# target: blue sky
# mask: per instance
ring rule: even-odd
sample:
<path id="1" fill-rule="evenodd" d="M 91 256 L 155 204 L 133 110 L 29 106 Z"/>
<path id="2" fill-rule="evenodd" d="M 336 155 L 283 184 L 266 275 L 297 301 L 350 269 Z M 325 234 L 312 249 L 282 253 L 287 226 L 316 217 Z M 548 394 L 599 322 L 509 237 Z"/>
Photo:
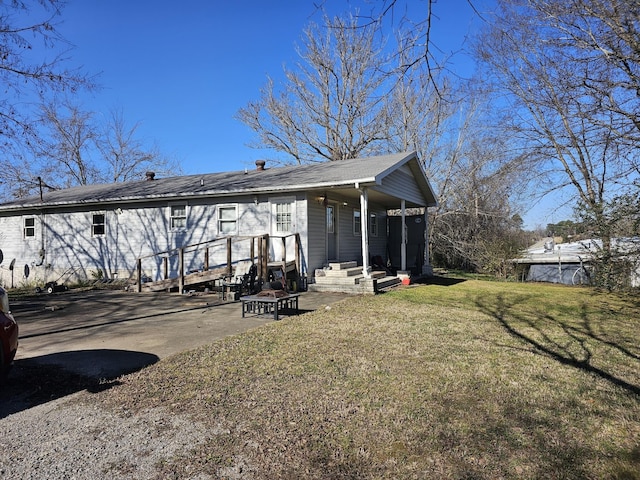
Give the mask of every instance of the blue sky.
<path id="1" fill-rule="evenodd" d="M 268 75 L 277 81 L 282 75 L 282 65 L 296 62 L 295 43 L 299 42 L 304 28 L 310 21 L 322 19 L 317 6 L 321 2 L 330 14 L 340 13 L 351 7 L 359 7 L 364 14 L 377 0 L 275 0 L 269 1 L 247 0 L 184 0 L 180 2 L 163 0 L 70 0 L 63 11 L 59 31 L 75 48 L 69 53 L 73 64 L 82 66 L 88 73 L 99 74 L 97 79 L 102 88 L 95 93 L 83 94 L 81 101 L 86 108 L 108 117 L 111 109 L 121 109 L 128 124 L 140 123 L 139 134 L 150 143 L 155 142 L 163 153 L 176 159 L 186 174 L 212 172 L 253 168 L 255 160 L 265 156 L 262 152 L 245 146 L 254 138 L 252 132 L 234 117 L 240 108 L 258 97 Z M 470 69 L 464 52 L 465 37 L 481 23 L 466 0 L 439 0 L 434 4 L 433 41 L 445 56 L 455 52 L 455 68 Z M 566 217 L 533 219 L 530 214 L 525 217 L 528 227 L 559 220 Z M 413 9 L 426 11 L 426 1 L 410 0 Z M 473 0 L 477 9 L 481 10 L 492 0 Z"/>
<path id="2" fill-rule="evenodd" d="M 121 108 L 129 123 L 141 122 L 141 131 L 146 139 L 155 140 L 163 152 L 179 160 L 185 173 L 215 172 L 252 166 L 261 155 L 260 151 L 246 147 L 253 134 L 245 125 L 234 119 L 234 114 L 251 100 L 257 99 L 268 74 L 277 80 L 281 75 L 283 64 L 291 64 L 297 60 L 295 45 L 309 21 L 321 19 L 314 0 L 257 1 L 253 0 L 225 1 L 176 1 L 88 0 L 72 0 L 64 10 L 59 30 L 75 47 L 71 54 L 73 63 L 83 65 L 86 71 L 100 74 L 98 80 L 103 89 L 82 99 L 87 108 L 108 115 L 110 109 Z M 460 50 L 474 13 L 466 0 L 441 0 L 434 5 L 439 19 L 434 26 L 435 42 L 445 51 Z M 348 5 L 344 0 L 326 0 L 325 7 L 334 13 Z M 426 9 L 425 1 L 415 0 L 415 8 Z M 368 8 L 366 0 L 358 2 Z"/>

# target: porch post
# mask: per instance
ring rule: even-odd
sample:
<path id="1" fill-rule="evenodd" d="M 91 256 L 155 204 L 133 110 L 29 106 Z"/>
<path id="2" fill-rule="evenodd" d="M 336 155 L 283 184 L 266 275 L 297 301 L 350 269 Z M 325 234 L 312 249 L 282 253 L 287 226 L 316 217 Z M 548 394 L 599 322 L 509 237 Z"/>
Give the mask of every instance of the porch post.
<path id="1" fill-rule="evenodd" d="M 422 267 L 422 275 L 433 276 L 433 271 L 432 267 L 430 263 L 430 257 L 429 234 L 428 209 L 428 207 L 425 207 L 424 218 L 425 225 L 424 242 L 424 261 Z"/>
<path id="2" fill-rule="evenodd" d="M 368 224 L 369 220 L 368 207 L 368 192 L 366 187 L 362 187 L 360 190 L 361 223 L 362 254 L 363 258 L 363 275 L 366 279 L 371 277 L 369 262 L 369 238 L 368 234 L 369 230 Z"/>
<path id="3" fill-rule="evenodd" d="M 401 223 L 402 227 L 401 244 L 401 271 L 406 271 L 406 249 L 407 239 L 406 214 L 406 203 L 403 198 L 401 201 Z"/>
<path id="4" fill-rule="evenodd" d="M 136 263 L 137 277 L 136 289 L 137 293 L 141 293 L 142 289 L 142 259 L 138 258 Z"/>
<path id="5" fill-rule="evenodd" d="M 179 290 L 180 294 L 184 293 L 185 287 L 185 279 L 184 256 L 184 247 L 179 248 Z"/>

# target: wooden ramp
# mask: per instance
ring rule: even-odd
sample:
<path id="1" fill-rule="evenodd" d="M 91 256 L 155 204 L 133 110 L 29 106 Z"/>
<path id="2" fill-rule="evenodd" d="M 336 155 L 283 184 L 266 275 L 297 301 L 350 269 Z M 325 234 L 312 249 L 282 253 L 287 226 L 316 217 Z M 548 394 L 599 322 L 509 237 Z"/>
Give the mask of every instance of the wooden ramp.
<path id="1" fill-rule="evenodd" d="M 210 284 L 226 275 L 232 274 L 238 262 L 249 261 L 257 266 L 257 281 L 268 281 L 270 271 L 281 270 L 285 275 L 292 273 L 293 278 L 299 276 L 301 271 L 301 245 L 299 233 L 280 237 L 272 237 L 265 234 L 256 236 L 236 236 L 219 238 L 145 256 L 138 258 L 135 277 L 137 291 L 168 291 L 173 290 L 184 291 L 203 285 Z M 282 245 L 280 259 L 269 258 L 270 242 L 277 242 Z M 187 264 L 202 265 L 198 271 L 185 272 Z M 293 241 L 287 242 L 292 237 Z"/>
<path id="2" fill-rule="evenodd" d="M 183 276 L 182 279 L 183 284 L 181 286 L 181 278 L 179 277 L 156 281 L 142 283 L 142 291 L 150 291 L 154 292 L 163 291 L 167 291 L 180 288 L 188 290 L 192 287 L 201 286 L 208 283 L 212 283 L 224 276 L 227 272 L 227 267 L 205 271 L 188 273 Z"/>

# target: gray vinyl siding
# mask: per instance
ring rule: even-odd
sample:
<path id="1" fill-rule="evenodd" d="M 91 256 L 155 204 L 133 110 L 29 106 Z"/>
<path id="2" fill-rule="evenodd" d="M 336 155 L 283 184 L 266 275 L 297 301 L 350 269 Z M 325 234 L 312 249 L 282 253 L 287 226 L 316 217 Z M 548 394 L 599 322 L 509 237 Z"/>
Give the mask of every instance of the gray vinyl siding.
<path id="1" fill-rule="evenodd" d="M 360 209 L 359 206 L 349 205 L 345 207 L 341 206 L 339 210 L 339 226 L 341 234 L 339 248 L 339 259 L 342 261 L 356 261 L 360 266 L 362 263 L 362 244 L 361 235 L 354 235 L 353 212 Z"/>
<path id="2" fill-rule="evenodd" d="M 360 210 L 359 204 L 355 205 L 352 201 L 350 205 L 339 207 L 339 226 L 340 230 L 339 259 L 342 261 L 357 261 L 358 265 L 362 265 L 362 238 L 360 234 L 356 235 L 354 231 L 354 225 L 353 218 L 355 210 Z M 380 255 L 386 258 L 386 247 L 387 243 L 386 228 L 386 211 L 382 208 L 373 204 L 369 204 L 369 213 L 376 213 L 378 221 L 378 236 L 369 235 L 369 251 L 370 255 Z"/>
<path id="3" fill-rule="evenodd" d="M 39 238 L 41 238 L 40 221 L 38 217 L 34 216 L 36 218 L 35 229 L 35 236 L 27 239 L 23 239 L 23 216 L 10 217 L 0 218 L 0 249 L 2 249 L 4 258 L 2 266 L 7 268 L 11 261 L 16 255 L 21 256 L 28 256 L 32 252 L 37 253 L 40 248 Z M 26 215 L 25 216 L 30 217 L 33 215 Z"/>
<path id="4" fill-rule="evenodd" d="M 306 250 L 308 266 L 308 275 L 312 275 L 315 270 L 323 267 L 326 261 L 326 211 L 324 205 L 314 200 L 314 194 L 308 194 L 307 208 L 308 234 L 308 244 Z"/>
<path id="5" fill-rule="evenodd" d="M 37 259 L 40 248 L 40 240 L 41 236 L 40 221 L 36 216 L 36 223 L 35 236 L 27 239 L 23 238 L 23 216 L 18 215 L 13 217 L 0 217 L 0 248 L 3 254 L 3 259 L 0 271 L 0 285 L 9 287 L 22 285 L 24 280 L 24 269 L 25 265 L 31 266 L 33 259 Z M 14 259 L 14 270 L 10 271 L 9 267 Z"/>
<path id="6" fill-rule="evenodd" d="M 419 205 L 425 205 L 426 201 L 418 185 L 409 168 L 406 165 L 384 178 L 381 185 L 375 189 L 387 194 L 403 198 L 408 202 L 412 202 Z"/>
<path id="7" fill-rule="evenodd" d="M 114 206 L 106 204 L 104 209 L 89 207 L 46 212 L 42 228 L 36 214 L 36 235 L 28 239 L 23 238 L 23 216 L 0 216 L 0 247 L 4 255 L 3 268 L 15 257 L 14 285 L 27 280 L 38 283 L 54 280 L 73 281 L 92 278 L 99 270 L 107 277 L 127 278 L 134 272 L 138 258 L 222 237 L 218 227 L 218 205 L 234 205 L 237 209 L 237 236 L 252 236 L 271 233 L 271 205 L 268 197 L 226 197 L 222 203 L 213 199 L 163 201 Z M 307 224 L 305 194 L 288 196 L 295 202 L 294 232 L 300 233 L 303 248 L 307 248 L 307 237 L 303 227 Z M 185 228 L 171 229 L 171 210 L 170 205 L 186 204 L 187 223 Z M 143 264 L 144 274 L 155 280 L 161 276 L 163 267 L 157 257 L 152 264 Z M 92 235 L 93 214 L 104 214 L 105 234 L 98 236 Z M 185 269 L 189 271 L 201 268 L 203 259 L 195 253 L 185 255 Z M 219 249 L 210 251 L 210 266 L 226 262 L 226 249 L 222 244 Z M 249 257 L 250 243 L 246 241 L 234 250 L 234 261 Z M 5 268 L 0 270 L 0 281 L 4 284 L 12 284 Z M 293 248 L 294 240 L 292 236 L 287 242 L 289 261 L 294 258 Z M 170 258 L 170 272 L 178 271 L 177 254 Z M 23 272 L 25 264 L 30 266 L 30 278 L 25 280 Z M 281 255 L 274 240 L 271 255 Z M 41 247 L 45 250 L 44 263 L 39 265 Z"/>
<path id="8" fill-rule="evenodd" d="M 386 225 L 387 221 L 386 216 L 386 211 L 381 209 L 370 208 L 370 213 L 376 213 L 378 225 L 378 232 L 377 236 L 369 235 L 369 253 L 370 257 L 378 255 L 387 260 L 387 242 L 388 242 Z"/>

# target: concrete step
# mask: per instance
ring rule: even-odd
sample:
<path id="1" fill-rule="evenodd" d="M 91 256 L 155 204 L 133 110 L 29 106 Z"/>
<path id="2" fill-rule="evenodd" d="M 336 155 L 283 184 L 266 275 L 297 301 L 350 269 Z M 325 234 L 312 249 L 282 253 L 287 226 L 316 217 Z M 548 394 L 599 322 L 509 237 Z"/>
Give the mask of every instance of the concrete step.
<path id="1" fill-rule="evenodd" d="M 315 284 L 332 285 L 354 285 L 358 284 L 362 278 L 365 278 L 361 275 L 357 276 L 315 276 Z"/>
<path id="2" fill-rule="evenodd" d="M 327 292 L 336 291 L 355 294 L 375 294 L 389 289 L 401 284 L 401 279 L 394 276 L 386 276 L 383 271 L 382 277 L 378 278 L 366 278 L 362 276 L 354 277 L 316 277 L 314 283 L 308 285 L 309 291 L 322 292 Z"/>
<path id="3" fill-rule="evenodd" d="M 325 276 L 330 277 L 341 277 L 362 276 L 362 266 L 356 266 L 354 267 L 346 268 L 334 270 L 335 269 L 327 270 L 323 270 Z M 382 271 L 375 271 L 371 272 L 371 278 L 380 278 L 386 276 L 386 272 Z"/>
<path id="4" fill-rule="evenodd" d="M 377 291 L 384 290 L 397 286 L 401 284 L 401 279 L 397 277 L 393 276 L 386 276 L 377 280 Z"/>
<path id="5" fill-rule="evenodd" d="M 325 277 L 351 277 L 355 276 L 362 275 L 362 268 L 357 266 L 348 268 L 334 269 L 324 270 Z"/>
<path id="6" fill-rule="evenodd" d="M 329 263 L 329 267 L 333 270 L 342 270 L 357 267 L 357 262 L 355 261 L 347 261 L 345 262 L 337 262 Z"/>
<path id="7" fill-rule="evenodd" d="M 359 266 L 357 274 L 339 275 L 336 274 L 332 275 L 318 276 L 314 277 L 316 284 L 343 285 L 358 284 L 368 279 L 366 279 L 362 274 L 362 270 Z M 371 277 L 368 281 L 374 281 L 372 280 L 380 281 L 379 279 L 389 278 L 389 283 L 392 279 L 396 279 L 396 277 L 386 277 L 386 273 L 381 271 L 377 271 L 375 272 L 371 272 Z"/>

